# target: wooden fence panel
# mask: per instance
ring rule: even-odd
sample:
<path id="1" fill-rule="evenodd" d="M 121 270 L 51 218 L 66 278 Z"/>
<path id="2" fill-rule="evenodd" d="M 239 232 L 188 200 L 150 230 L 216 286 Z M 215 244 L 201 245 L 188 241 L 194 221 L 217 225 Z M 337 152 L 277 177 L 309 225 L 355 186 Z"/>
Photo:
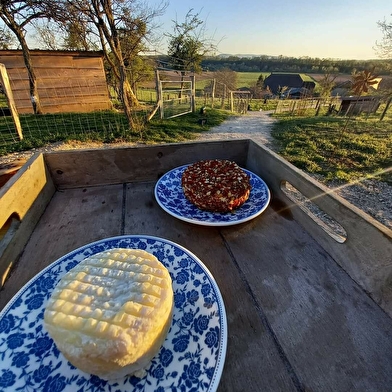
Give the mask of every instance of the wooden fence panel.
<path id="1" fill-rule="evenodd" d="M 31 51 L 32 62 L 37 79 L 38 91 L 43 113 L 74 112 L 86 112 L 112 109 L 103 64 L 103 58 L 100 52 L 40 51 Z M 0 63 L 4 63 L 8 73 L 16 107 L 20 114 L 34 113 L 29 93 L 29 81 L 27 71 L 24 65 L 22 51 L 0 51 Z"/>

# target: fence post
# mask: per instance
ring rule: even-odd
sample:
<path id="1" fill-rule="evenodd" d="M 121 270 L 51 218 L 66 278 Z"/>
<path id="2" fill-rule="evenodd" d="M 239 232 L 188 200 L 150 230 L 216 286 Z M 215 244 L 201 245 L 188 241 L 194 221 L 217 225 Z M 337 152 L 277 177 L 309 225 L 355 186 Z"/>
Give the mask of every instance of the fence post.
<path id="1" fill-rule="evenodd" d="M 191 75 L 190 77 L 191 83 L 191 107 L 192 113 L 195 113 L 196 111 L 196 107 L 195 90 L 196 92 L 195 85 L 195 75 Z"/>
<path id="2" fill-rule="evenodd" d="M 19 136 L 19 140 L 23 140 L 23 135 L 18 113 L 13 96 L 12 90 L 10 84 L 7 71 L 5 65 L 0 63 L 0 80 L 5 94 L 7 99 L 8 106 L 10 110 L 16 130 Z"/>
<path id="3" fill-rule="evenodd" d="M 214 108 L 215 91 L 216 87 L 216 80 L 215 78 L 213 79 L 211 97 L 212 98 L 211 101 L 211 107 Z"/>
<path id="4" fill-rule="evenodd" d="M 162 85 L 160 81 L 159 71 L 157 69 L 156 71 L 156 83 L 157 101 L 157 107 L 159 108 L 160 112 L 160 119 L 163 119 L 163 112 L 162 97 Z"/>

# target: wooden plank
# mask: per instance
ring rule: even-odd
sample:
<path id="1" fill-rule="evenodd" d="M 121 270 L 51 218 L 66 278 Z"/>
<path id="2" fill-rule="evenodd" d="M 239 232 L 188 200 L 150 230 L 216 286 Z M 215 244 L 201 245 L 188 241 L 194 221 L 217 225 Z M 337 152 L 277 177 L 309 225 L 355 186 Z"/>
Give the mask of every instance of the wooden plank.
<path id="1" fill-rule="evenodd" d="M 9 110 L 10 110 L 14 125 L 19 138 L 19 140 L 23 140 L 22 130 L 17 110 L 14 98 L 6 68 L 4 64 L 0 64 L 0 80 L 3 90 L 5 94 Z"/>
<path id="2" fill-rule="evenodd" d="M 90 78 L 95 79 L 104 80 L 102 77 L 102 69 L 86 68 L 74 68 L 76 67 L 68 68 L 58 68 L 54 69 L 48 67 L 44 68 L 37 69 L 37 78 L 44 82 L 51 79 L 58 80 L 65 79 L 72 82 L 72 78 L 89 80 Z"/>
<path id="3" fill-rule="evenodd" d="M 81 55 L 76 52 L 72 53 L 58 52 L 53 51 L 49 53 L 38 52 L 30 51 L 31 56 L 34 68 L 39 69 L 42 67 L 47 67 L 49 63 L 52 68 L 62 67 L 102 68 L 102 55 L 96 53 L 90 57 L 86 55 Z M 7 68 L 20 67 L 24 67 L 24 62 L 22 52 L 14 52 L 14 54 L 8 55 L 2 51 L 0 54 L 0 62 L 4 63 Z"/>
<path id="4" fill-rule="evenodd" d="M 5 184 L 0 190 L 0 228 L 6 226 L 7 230 L 5 230 L 3 235 L 0 239 L 0 266 L 1 288 L 8 277 L 10 272 L 15 265 L 39 219 L 53 195 L 55 191 L 53 183 L 45 165 L 42 154 L 38 154 L 31 158 L 22 169 Z"/>
<path id="5" fill-rule="evenodd" d="M 68 78 L 55 78 L 51 77 L 47 79 L 39 79 L 38 81 L 40 90 L 49 90 L 56 89 L 58 93 L 63 96 L 64 90 L 83 88 L 88 88 L 93 91 L 96 89 L 107 91 L 108 90 L 106 82 L 100 78 L 95 77 L 88 78 L 82 77 L 76 78 L 72 77 Z M 84 94 L 87 95 L 88 91 L 84 91 Z"/>
<path id="6" fill-rule="evenodd" d="M 105 110 L 109 110 L 113 108 L 109 100 L 105 99 L 101 99 L 91 100 L 91 102 L 84 102 L 64 103 L 62 105 L 61 101 L 53 105 L 52 100 L 46 100 L 42 100 L 45 101 L 44 114 L 65 113 L 78 113 L 98 111 Z M 26 99 L 18 101 L 18 112 L 21 114 L 32 114 L 32 108 L 30 99 L 26 97 Z"/>
<path id="7" fill-rule="evenodd" d="M 102 69 L 102 63 L 101 58 L 75 57 L 71 55 L 67 56 L 41 56 L 33 56 L 32 59 L 34 68 L 38 70 L 47 68 L 49 64 L 50 67 L 55 69 L 58 68 L 64 69 L 69 68 L 73 69 L 75 68 L 82 69 L 86 68 L 89 69 L 94 68 L 98 69 Z"/>
<path id="8" fill-rule="evenodd" d="M 234 257 L 250 286 L 255 300 L 266 316 L 281 346 L 305 390 L 362 391 L 381 391 L 392 384 L 392 341 L 390 337 L 392 333 L 392 321 L 386 314 L 336 263 L 295 220 L 286 219 L 269 209 L 267 213 L 251 223 L 236 230 L 229 228 L 223 230 L 223 235 Z"/>
<path id="9" fill-rule="evenodd" d="M 36 75 L 43 113 L 72 112 L 88 112 L 96 110 L 106 110 L 111 108 L 102 58 L 102 54 L 95 53 L 95 55 L 61 52 L 32 52 L 31 56 Z M 19 50 L 18 52 L 0 53 L 0 62 L 3 61 L 8 71 L 11 84 L 14 94 L 15 106 L 20 113 L 34 113 L 30 100 L 29 91 L 29 81 L 22 54 Z"/>
<path id="10" fill-rule="evenodd" d="M 60 257 L 79 247 L 103 238 L 119 235 L 121 230 L 123 188 L 121 184 L 97 188 L 81 188 L 56 193 L 39 222 L 15 268 L 6 283 L 0 297 L 0 309 L 2 309 L 19 289 L 45 267 Z"/>
<path id="11" fill-rule="evenodd" d="M 369 292 L 374 300 L 382 306 L 392 316 L 392 287 L 390 283 L 392 279 L 392 230 L 387 228 L 322 185 L 265 147 L 253 142 L 250 145 L 247 167 L 264 178 L 277 198 L 287 205 L 291 205 L 290 209 L 296 221 L 300 222 L 316 239 L 365 291 Z M 303 211 L 290 200 L 281 189 L 281 183 L 287 181 L 316 204 L 322 210 L 343 226 L 347 233 L 347 240 L 343 243 L 339 243 L 330 236 Z"/>
<path id="12" fill-rule="evenodd" d="M 199 160 L 212 158 L 231 159 L 241 165 L 245 165 L 249 140 L 231 140 L 225 143 L 219 142 L 213 142 L 203 143 L 202 149 L 200 143 L 169 144 L 145 147 L 141 149 L 136 147 L 113 149 L 67 151 L 46 154 L 45 158 L 54 180 L 57 186 L 62 189 L 81 186 L 137 181 L 156 180 L 170 169 Z"/>
<path id="13" fill-rule="evenodd" d="M 96 94 L 108 96 L 107 84 L 101 80 L 89 80 L 81 79 L 68 83 L 62 79 L 57 85 L 58 81 L 51 79 L 51 83 L 47 84 L 38 80 L 39 86 L 39 91 L 43 96 L 47 95 L 51 98 L 55 99 L 63 96 L 67 97 L 79 94 L 85 97 Z M 28 80 L 18 81 L 14 81 L 12 89 L 15 97 L 18 98 L 21 96 L 28 97 L 28 91 L 26 94 L 26 87 L 28 87 Z"/>
<path id="14" fill-rule="evenodd" d="M 230 256 L 226 249 L 219 230 L 212 227 L 205 227 L 189 224 L 172 217 L 162 210 L 156 202 L 153 193 L 154 182 L 127 184 L 125 211 L 124 234 L 141 234 L 152 235 L 171 240 L 185 247 L 196 255 L 207 267 L 216 279 L 223 297 L 227 314 L 229 335 L 227 352 L 224 370 L 218 391 L 290 391 L 296 391 L 295 378 L 290 372 L 273 338 L 262 322 L 249 292 Z"/>
<path id="15" fill-rule="evenodd" d="M 23 56 L 16 55 L 10 56 L 3 56 L 1 55 L 0 57 L 0 61 L 6 65 L 6 67 L 11 68 L 24 68 L 25 70 L 25 65 L 24 63 Z"/>
<path id="16" fill-rule="evenodd" d="M 113 108 L 106 102 L 100 102 L 96 102 L 86 103 L 87 104 L 76 103 L 72 105 L 59 105 L 61 104 L 48 106 L 45 109 L 45 114 L 68 113 L 90 113 L 96 111 L 109 110 Z"/>
<path id="17" fill-rule="evenodd" d="M 73 68 L 69 69 L 57 69 L 53 70 L 49 68 L 45 69 L 41 69 L 36 72 L 37 80 L 41 83 L 46 83 L 51 81 L 49 80 L 54 80 L 60 82 L 66 81 L 68 84 L 73 82 L 74 78 L 77 80 L 85 80 L 86 82 L 90 81 L 95 84 L 98 80 L 101 83 L 105 83 L 105 79 L 102 76 L 102 71 L 97 70 L 85 69 L 82 70 Z M 27 82 L 28 84 L 28 76 L 24 69 L 18 68 L 11 69 L 7 69 L 11 81 L 13 86 L 18 87 L 18 83 L 23 85 Z"/>
<path id="18" fill-rule="evenodd" d="M 0 295 L 0 310 L 24 283 L 55 259 L 80 246 L 99 239 L 121 234 L 146 234 L 167 238 L 187 248 L 203 261 L 212 273 L 220 288 L 225 304 L 229 329 L 229 341 L 226 361 L 219 391 L 329 391 L 377 391 L 388 390 L 392 382 L 392 320 L 335 261 L 333 251 L 313 237 L 318 229 L 316 224 L 296 206 L 281 211 L 282 205 L 289 202 L 280 188 L 281 180 L 289 181 L 310 197 L 319 194 L 321 187 L 289 166 L 269 151 L 246 140 L 236 140 L 228 142 L 193 143 L 130 149 L 59 152 L 44 155 L 52 176 L 64 189 L 55 193 L 29 240 L 17 266 L 7 281 Z M 270 207 L 258 218 L 240 225 L 223 228 L 199 226 L 180 221 L 164 212 L 155 201 L 153 191 L 156 180 L 169 169 L 194 160 L 213 158 L 231 159 L 259 174 L 266 180 L 274 196 Z M 340 205 L 342 217 L 361 228 L 372 223 L 361 216 L 354 222 L 353 209 L 332 196 L 322 200 L 320 195 L 319 205 L 333 212 Z M 23 184 L 26 196 L 37 187 L 37 181 L 31 180 Z M 369 232 L 376 240 L 383 231 Z M 0 203 L 0 216 L 8 207 Z M 133 181 L 124 187 L 123 181 Z M 106 184 L 102 186 L 90 186 L 96 183 Z M 21 176 L 19 172 L 10 182 Z"/>
<path id="19" fill-rule="evenodd" d="M 102 103 L 106 105 L 106 106 L 110 105 L 108 97 L 107 91 L 103 91 L 102 93 L 93 95 L 91 94 L 76 93 L 74 94 L 68 91 L 68 95 L 64 95 L 53 98 L 50 96 L 45 96 L 45 94 L 41 94 L 42 98 L 41 100 L 45 105 L 45 110 L 48 110 L 51 106 L 55 106 L 60 104 L 65 107 L 68 103 L 71 108 L 75 105 L 82 105 L 96 103 Z"/>

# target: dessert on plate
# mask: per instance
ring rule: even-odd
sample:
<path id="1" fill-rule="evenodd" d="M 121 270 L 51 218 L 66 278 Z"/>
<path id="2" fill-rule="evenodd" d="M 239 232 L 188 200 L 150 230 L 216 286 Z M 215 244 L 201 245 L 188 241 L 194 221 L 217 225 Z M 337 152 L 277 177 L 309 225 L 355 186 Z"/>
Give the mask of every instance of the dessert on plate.
<path id="1" fill-rule="evenodd" d="M 201 209 L 213 212 L 230 212 L 244 204 L 249 197 L 251 189 L 250 179 L 247 173 L 233 161 L 216 159 L 212 160 L 207 160 L 199 161 L 188 166 L 182 174 L 181 183 L 183 191 L 187 199 L 196 206 Z"/>

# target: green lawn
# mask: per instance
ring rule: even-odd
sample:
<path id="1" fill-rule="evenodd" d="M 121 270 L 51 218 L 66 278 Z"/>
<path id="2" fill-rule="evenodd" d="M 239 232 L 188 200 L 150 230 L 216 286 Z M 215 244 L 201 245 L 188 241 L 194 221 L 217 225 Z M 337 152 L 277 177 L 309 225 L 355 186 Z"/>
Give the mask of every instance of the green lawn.
<path id="1" fill-rule="evenodd" d="M 21 141 L 9 140 L 11 133 L 16 135 L 16 131 L 12 131 L 13 125 L 11 117 L 0 117 L 0 156 L 15 151 L 22 151 L 44 146 L 46 144 L 61 141 L 95 141 L 107 143 L 123 142 L 162 143 L 169 143 L 194 139 L 196 135 L 207 131 L 212 127 L 218 125 L 231 115 L 227 111 L 208 109 L 206 116 L 208 122 L 204 125 L 199 124 L 200 111 L 171 119 L 160 120 L 157 114 L 142 130 L 138 129 L 130 130 L 125 115 L 119 112 L 113 111 L 86 113 L 49 114 L 45 115 L 20 115 L 20 121 L 22 126 L 24 139 Z M 143 124 L 145 111 L 135 115 L 135 124 Z"/>
<path id="2" fill-rule="evenodd" d="M 304 115 L 281 114 L 273 116 L 278 120 L 274 125 L 272 133 L 279 148 L 279 154 L 306 172 L 322 175 L 326 180 L 352 181 L 363 178 L 376 176 L 392 184 L 392 171 L 386 172 L 392 165 L 392 107 L 382 122 L 380 119 L 382 105 L 376 114 L 348 118 L 343 116 L 315 116 L 315 112 L 310 110 Z M 8 141 L 4 138 L 10 135 L 13 125 L 11 117 L 0 117 L 0 156 L 15 151 L 23 151 L 57 141 L 95 141 L 107 143 L 123 142 L 162 143 L 170 143 L 191 140 L 200 134 L 221 123 L 231 114 L 227 111 L 207 108 L 207 124 L 203 125 L 199 123 L 201 116 L 198 110 L 194 113 L 165 120 L 160 120 L 158 114 L 144 127 L 130 130 L 124 115 L 115 111 L 43 115 L 38 116 L 30 115 L 20 116 L 24 136 L 24 140 L 20 142 L 14 140 Z M 277 103 L 270 99 L 266 104 L 259 100 L 251 100 L 251 110 L 272 110 Z M 135 118 L 136 123 L 142 124 L 146 112 L 141 112 Z M 197 105 L 198 109 L 204 104 L 200 101 Z"/>
<path id="3" fill-rule="evenodd" d="M 261 73 L 263 75 L 264 80 L 269 74 L 270 76 L 270 72 L 264 73 L 266 72 L 237 72 L 237 88 L 244 87 L 249 87 L 256 83 Z"/>
<path id="4" fill-rule="evenodd" d="M 291 163 L 307 172 L 322 175 L 327 180 L 354 181 L 365 177 L 376 177 L 392 183 L 392 171 L 386 172 L 392 165 L 392 115 L 387 115 L 383 121 L 379 121 L 382 108 L 376 114 L 368 116 L 364 115 L 349 119 L 342 116 L 302 116 L 278 115 L 274 116 L 279 120 L 274 126 L 272 134 L 279 145 L 279 153 Z"/>

